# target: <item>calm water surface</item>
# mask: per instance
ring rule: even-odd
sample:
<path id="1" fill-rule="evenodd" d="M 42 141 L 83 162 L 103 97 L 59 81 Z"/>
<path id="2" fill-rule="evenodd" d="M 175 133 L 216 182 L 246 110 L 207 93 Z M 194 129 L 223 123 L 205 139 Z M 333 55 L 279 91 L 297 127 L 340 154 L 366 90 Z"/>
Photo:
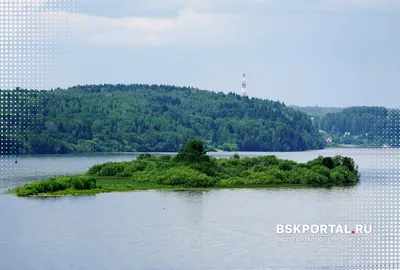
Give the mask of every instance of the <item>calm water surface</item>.
<path id="1" fill-rule="evenodd" d="M 19 198 L 4 194 L 0 195 L 0 269 L 215 269 L 306 268 L 320 269 L 334 263 L 341 265 L 365 264 L 370 254 L 364 253 L 366 260 L 354 261 L 355 247 L 360 253 L 360 245 L 337 243 L 296 242 L 290 243 L 277 241 L 276 224 L 339 224 L 347 222 L 364 223 L 377 220 L 374 224 L 374 235 L 379 237 L 386 225 L 378 223 L 388 215 L 384 203 L 377 203 L 388 194 L 396 194 L 398 190 L 397 150 L 328 149 L 319 151 L 283 153 L 239 153 L 250 156 L 274 154 L 281 158 L 304 162 L 321 155 L 330 156 L 338 154 L 354 157 L 362 174 L 361 184 L 354 188 L 314 189 L 235 189 L 177 192 L 171 191 L 152 191 L 102 194 L 93 196 L 50 198 Z M 91 165 L 108 161 L 132 160 L 136 154 L 101 154 L 95 155 L 21 157 L 17 161 L 3 159 L 0 188 L 2 192 L 19 185 L 49 176 L 85 172 Z M 378 219 L 370 218 L 371 209 L 377 209 L 374 214 Z M 211 153 L 217 156 L 229 156 L 229 153 Z"/>

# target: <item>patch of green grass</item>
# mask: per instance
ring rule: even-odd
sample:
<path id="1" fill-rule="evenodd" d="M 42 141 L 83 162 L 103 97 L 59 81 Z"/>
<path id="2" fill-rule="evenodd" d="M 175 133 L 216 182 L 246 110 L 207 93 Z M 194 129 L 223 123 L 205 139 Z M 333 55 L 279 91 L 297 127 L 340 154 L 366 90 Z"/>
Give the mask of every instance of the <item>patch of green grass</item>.
<path id="1" fill-rule="evenodd" d="M 79 190 L 71 188 L 67 188 L 62 190 L 43 192 L 37 192 L 34 194 L 28 194 L 20 191 L 25 187 L 20 187 L 9 191 L 9 194 L 14 194 L 20 196 L 55 196 L 72 195 L 76 196 L 81 195 L 92 195 L 102 193 L 115 192 L 138 191 L 144 190 L 167 189 L 171 189 L 182 188 L 180 187 L 176 187 L 151 183 L 140 183 L 134 182 L 131 178 L 127 177 L 97 177 L 96 180 L 96 187 L 91 189 Z M 28 192 L 30 189 L 30 187 L 33 183 L 26 185 Z"/>
<path id="2" fill-rule="evenodd" d="M 141 191 L 148 190 L 165 190 L 178 191 L 199 190 L 222 189 L 232 189 L 255 188 L 310 188 L 310 185 L 300 184 L 256 184 L 240 185 L 236 184 L 228 185 L 217 185 L 213 187 L 204 187 L 194 188 L 179 186 L 174 186 L 162 185 L 151 183 L 137 183 L 128 177 L 100 177 L 96 179 L 97 181 L 97 187 L 92 189 L 84 190 L 78 190 L 70 188 L 51 192 L 35 194 L 34 196 L 41 196 L 45 197 L 52 196 L 65 196 L 69 195 L 73 196 L 88 195 L 93 195 L 102 193 L 117 192 Z M 15 190 L 11 190 L 9 193 L 16 194 Z"/>

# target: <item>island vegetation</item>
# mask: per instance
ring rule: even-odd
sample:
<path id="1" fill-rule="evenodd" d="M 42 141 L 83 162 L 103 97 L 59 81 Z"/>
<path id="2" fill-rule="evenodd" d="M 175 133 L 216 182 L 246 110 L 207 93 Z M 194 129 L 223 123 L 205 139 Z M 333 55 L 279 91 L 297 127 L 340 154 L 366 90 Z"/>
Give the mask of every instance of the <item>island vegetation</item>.
<path id="1" fill-rule="evenodd" d="M 337 156 L 333 157 L 319 157 L 306 163 L 297 163 L 293 161 L 279 159 L 275 156 L 249 157 L 242 158 L 237 154 L 230 158 L 217 158 L 207 155 L 202 140 L 191 140 L 176 156 L 163 155 L 159 156 L 148 154 L 141 154 L 134 160 L 127 162 L 110 162 L 92 166 L 85 174 L 57 177 L 26 184 L 9 192 L 20 196 L 43 195 L 92 194 L 104 192 L 152 189 L 181 189 L 204 188 L 234 188 L 257 187 L 319 187 L 352 186 L 358 183 L 360 176 L 354 160 L 348 157 Z"/>

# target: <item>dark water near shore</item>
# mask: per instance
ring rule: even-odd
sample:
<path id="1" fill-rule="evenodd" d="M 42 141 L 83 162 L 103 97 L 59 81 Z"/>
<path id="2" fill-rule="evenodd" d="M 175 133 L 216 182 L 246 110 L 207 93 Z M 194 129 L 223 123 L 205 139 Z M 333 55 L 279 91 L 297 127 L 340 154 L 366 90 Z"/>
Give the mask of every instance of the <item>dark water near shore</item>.
<path id="1" fill-rule="evenodd" d="M 398 228 L 399 151 L 387 149 L 329 149 L 318 151 L 279 153 L 240 153 L 241 156 L 275 154 L 279 157 L 304 162 L 321 155 L 334 155 L 339 154 L 353 157 L 360 168 L 362 175 L 361 183 L 353 188 L 313 189 L 237 189 L 177 192 L 169 191 L 152 191 L 102 194 L 93 196 L 49 198 L 18 198 L 10 195 L 0 194 L 0 269 L 206 269 L 305 268 L 322 268 L 337 264 L 343 268 L 347 265 L 359 265 L 354 269 L 370 269 L 382 267 L 360 268 L 372 264 L 397 263 L 398 245 L 390 248 L 392 255 L 380 254 L 395 238 L 387 239 L 387 232 Z M 84 172 L 93 164 L 109 161 L 120 161 L 133 159 L 135 154 L 111 154 L 63 156 L 39 156 L 18 158 L 17 165 L 13 160 L 3 158 L 0 185 L 2 192 L 21 184 L 49 176 Z M 374 224 L 374 244 L 347 244 L 336 242 L 282 242 L 277 240 L 276 224 L 338 224 L 350 223 Z M 232 153 L 211 153 L 217 156 L 228 156 Z"/>

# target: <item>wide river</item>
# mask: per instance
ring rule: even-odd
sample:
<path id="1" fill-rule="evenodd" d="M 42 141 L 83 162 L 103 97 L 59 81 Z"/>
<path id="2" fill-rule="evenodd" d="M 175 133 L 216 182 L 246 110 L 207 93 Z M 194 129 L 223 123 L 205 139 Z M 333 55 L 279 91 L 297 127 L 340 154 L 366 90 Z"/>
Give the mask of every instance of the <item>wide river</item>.
<path id="1" fill-rule="evenodd" d="M 150 191 L 102 194 L 92 196 L 47 198 L 21 198 L 4 194 L 0 194 L 0 270 L 21 269 L 184 269 L 267 269 L 271 268 L 306 269 L 327 269 L 336 265 L 335 269 L 378 269 L 393 267 L 398 270 L 399 250 L 399 151 L 388 149 L 327 149 L 319 151 L 280 153 L 238 153 L 242 156 L 276 155 L 281 158 L 304 162 L 322 155 L 326 156 L 341 155 L 353 157 L 359 166 L 361 174 L 361 183 L 355 187 L 324 189 L 311 188 L 291 189 L 287 188 L 271 189 L 232 189 L 178 192 L 170 191 Z M 92 155 L 34 156 L 19 157 L 16 164 L 14 158 L 2 158 L 0 188 L 2 193 L 16 186 L 50 176 L 84 172 L 92 165 L 108 161 L 132 160 L 136 154 L 109 153 Z M 332 238 L 328 240 L 294 240 L 277 234 L 277 224 L 367 224 L 373 226 L 372 239 L 350 235 L 354 238 Z M 232 153 L 210 153 L 215 156 L 228 157 Z"/>

